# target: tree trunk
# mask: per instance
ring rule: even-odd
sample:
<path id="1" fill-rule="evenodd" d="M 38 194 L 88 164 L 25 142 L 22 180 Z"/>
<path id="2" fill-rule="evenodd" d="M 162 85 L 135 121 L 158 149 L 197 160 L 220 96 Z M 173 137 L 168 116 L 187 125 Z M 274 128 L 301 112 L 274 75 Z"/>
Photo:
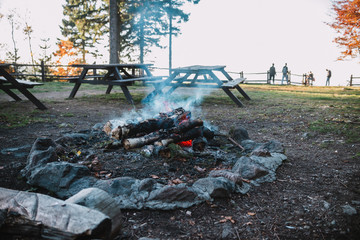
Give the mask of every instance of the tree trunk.
<path id="1" fill-rule="evenodd" d="M 119 63 L 120 37 L 120 29 L 118 25 L 120 21 L 119 11 L 118 7 L 117 2 L 116 0 L 110 0 L 109 8 L 110 20 L 110 59 L 110 63 L 115 63 L 113 64 Z"/>
<path id="2" fill-rule="evenodd" d="M 170 1 L 169 6 L 170 10 L 169 15 L 169 76 L 171 75 L 172 63 L 172 29 L 173 31 L 172 23 L 173 25 L 172 19 L 172 15 L 171 11 L 172 9 L 172 5 L 171 0 Z"/>
<path id="3" fill-rule="evenodd" d="M 139 39 L 140 37 L 139 41 L 140 55 L 140 63 L 143 64 L 144 62 L 144 54 L 145 42 L 144 37 L 145 39 L 144 32 L 144 18 L 143 13 L 141 13 L 140 20 L 140 34 Z"/>

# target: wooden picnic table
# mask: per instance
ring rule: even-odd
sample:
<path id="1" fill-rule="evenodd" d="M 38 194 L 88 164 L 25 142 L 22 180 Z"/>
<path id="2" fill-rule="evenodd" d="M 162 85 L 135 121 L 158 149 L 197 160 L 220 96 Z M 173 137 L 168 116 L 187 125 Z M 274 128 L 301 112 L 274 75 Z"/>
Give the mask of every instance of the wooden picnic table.
<path id="1" fill-rule="evenodd" d="M 252 100 L 246 93 L 238 84 L 245 82 L 245 78 L 233 79 L 225 70 L 225 66 L 209 66 L 195 65 L 191 66 L 183 67 L 172 69 L 170 76 L 163 83 L 162 87 L 158 87 L 146 97 L 146 101 L 150 101 L 154 97 L 157 95 L 169 95 L 173 92 L 179 87 L 193 87 L 216 88 L 220 88 L 240 107 L 244 106 L 242 102 L 229 90 L 232 89 L 236 89 L 246 100 Z M 166 86 L 171 86 L 165 93 L 163 91 Z"/>
<path id="2" fill-rule="evenodd" d="M 47 109 L 44 104 L 39 101 L 32 93 L 27 90 L 27 88 L 32 88 L 35 86 L 44 85 L 41 83 L 34 82 L 28 81 L 15 79 L 12 75 L 10 75 L 6 69 L 8 69 L 11 64 L 0 64 L 0 89 L 4 91 L 6 93 L 16 101 L 21 101 L 22 99 L 14 93 L 11 89 L 17 89 L 34 104 L 40 109 L 43 110 Z"/>
<path id="3" fill-rule="evenodd" d="M 149 69 L 152 64 L 74 64 L 73 67 L 79 67 L 83 69 L 79 77 L 71 79 L 75 84 L 71 92 L 69 98 L 74 98 L 79 88 L 82 83 L 96 84 L 109 85 L 106 91 L 106 95 L 110 93 L 114 85 L 120 86 L 125 96 L 130 103 L 134 105 L 133 99 L 127 86 L 137 81 L 152 83 L 155 87 L 157 82 L 162 78 L 153 76 Z M 89 74 L 89 70 L 93 70 L 93 74 Z M 97 73 L 100 71 L 104 72 L 100 74 Z"/>

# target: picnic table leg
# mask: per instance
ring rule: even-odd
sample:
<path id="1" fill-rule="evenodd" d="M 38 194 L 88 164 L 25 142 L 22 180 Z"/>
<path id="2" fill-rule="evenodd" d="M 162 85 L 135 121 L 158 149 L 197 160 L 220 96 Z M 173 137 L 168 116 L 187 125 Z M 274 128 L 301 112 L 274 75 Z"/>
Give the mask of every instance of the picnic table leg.
<path id="1" fill-rule="evenodd" d="M 69 96 L 70 99 L 74 98 L 78 90 L 81 85 L 81 81 L 85 78 L 85 76 L 87 73 L 89 69 L 86 69 L 84 68 L 80 75 L 78 79 L 75 83 L 74 87 L 71 92 Z"/>
<path id="2" fill-rule="evenodd" d="M 234 95 L 233 94 L 227 87 L 222 87 L 223 91 L 236 103 L 239 107 L 243 107 L 244 106 L 242 102 Z"/>
<path id="3" fill-rule="evenodd" d="M 192 73 L 186 73 L 185 76 L 182 77 L 176 80 L 179 81 L 171 87 L 165 94 L 167 95 L 171 95 L 176 89 L 182 85 L 183 81 L 187 80 L 188 78 L 191 74 Z M 173 79 L 175 79 L 175 77 L 179 74 L 172 74 L 174 75 L 170 76 L 169 80 L 167 81 L 169 85 L 170 85 Z"/>
<path id="4" fill-rule="evenodd" d="M 243 95 L 245 99 L 250 100 L 251 100 L 251 99 L 242 88 L 238 85 L 236 85 L 235 88 Z"/>
<path id="5" fill-rule="evenodd" d="M 125 96 L 129 102 L 133 105 L 134 105 L 133 99 L 127 87 L 125 86 L 120 86 Z"/>
<path id="6" fill-rule="evenodd" d="M 22 99 L 13 92 L 11 90 L 5 86 L 0 85 L 0 89 L 4 91 L 6 93 L 16 101 L 21 101 Z"/>
<path id="7" fill-rule="evenodd" d="M 74 98 L 81 84 L 82 83 L 75 83 L 74 87 L 71 92 L 69 96 L 70 99 Z"/>
<path id="8" fill-rule="evenodd" d="M 113 87 L 113 85 L 109 85 L 106 91 L 106 94 L 110 94 L 111 91 Z"/>
<path id="9" fill-rule="evenodd" d="M 40 102 L 35 96 L 24 87 L 16 81 L 16 79 L 11 76 L 7 71 L 1 68 L 0 69 L 0 74 L 3 76 L 11 83 L 26 97 L 34 104 L 40 109 L 43 110 L 47 109 L 45 105 Z"/>
<path id="10" fill-rule="evenodd" d="M 146 103 L 151 101 L 156 95 L 162 95 L 163 93 L 161 89 L 160 90 L 156 89 L 154 90 L 145 97 L 142 101 L 142 102 Z"/>

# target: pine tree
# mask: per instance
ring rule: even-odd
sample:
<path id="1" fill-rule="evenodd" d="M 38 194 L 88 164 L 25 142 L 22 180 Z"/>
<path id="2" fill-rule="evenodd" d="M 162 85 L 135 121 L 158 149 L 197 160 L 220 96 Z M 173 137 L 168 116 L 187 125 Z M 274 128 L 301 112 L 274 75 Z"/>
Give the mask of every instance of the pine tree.
<path id="1" fill-rule="evenodd" d="M 180 32 L 179 24 L 188 21 L 190 14 L 186 13 L 181 9 L 186 2 L 196 4 L 201 0 L 141 0 L 139 1 L 133 1 L 132 7 L 129 10 L 133 16 L 132 21 L 132 34 L 135 35 L 133 44 L 139 46 L 140 52 L 140 62 L 142 63 L 146 54 L 150 52 L 150 47 L 154 46 L 162 48 L 160 41 L 161 37 L 169 34 L 169 65 L 171 69 L 172 36 L 177 36 Z M 173 24 L 174 22 L 178 25 Z"/>
<path id="2" fill-rule="evenodd" d="M 104 34 L 108 31 L 107 25 L 108 21 L 108 14 L 106 6 L 104 1 L 90 0 L 66 0 L 66 4 L 62 6 L 64 8 L 63 12 L 66 17 L 62 22 L 63 27 L 62 25 L 61 29 L 63 36 L 68 37 L 71 42 L 73 42 L 74 46 L 81 49 L 82 57 L 82 61 L 86 63 L 86 54 L 90 52 L 96 57 L 99 54 L 95 48 L 95 44 L 99 42 Z"/>

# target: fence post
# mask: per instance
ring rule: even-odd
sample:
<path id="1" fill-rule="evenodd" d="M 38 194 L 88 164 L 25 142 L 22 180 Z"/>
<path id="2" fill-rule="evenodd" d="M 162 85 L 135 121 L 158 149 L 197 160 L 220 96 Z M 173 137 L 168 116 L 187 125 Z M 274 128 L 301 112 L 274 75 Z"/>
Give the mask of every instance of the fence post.
<path id="1" fill-rule="evenodd" d="M 288 83 L 286 84 L 291 84 L 291 71 L 288 71 Z"/>
<path id="2" fill-rule="evenodd" d="M 267 71 L 267 84 L 270 84 L 270 80 L 271 82 L 270 77 L 270 73 L 271 72 Z"/>
<path id="3" fill-rule="evenodd" d="M 242 70 L 240 73 L 240 78 L 243 78 L 244 76 L 244 74 Z"/>
<path id="4" fill-rule="evenodd" d="M 302 85 L 305 85 L 306 87 L 306 74 L 303 74 L 302 77 Z"/>
<path id="5" fill-rule="evenodd" d="M 351 75 L 350 80 L 350 86 L 352 86 L 353 76 L 354 75 Z"/>
<path id="6" fill-rule="evenodd" d="M 41 62 L 41 76 L 42 82 L 45 82 L 45 67 L 43 59 Z"/>

